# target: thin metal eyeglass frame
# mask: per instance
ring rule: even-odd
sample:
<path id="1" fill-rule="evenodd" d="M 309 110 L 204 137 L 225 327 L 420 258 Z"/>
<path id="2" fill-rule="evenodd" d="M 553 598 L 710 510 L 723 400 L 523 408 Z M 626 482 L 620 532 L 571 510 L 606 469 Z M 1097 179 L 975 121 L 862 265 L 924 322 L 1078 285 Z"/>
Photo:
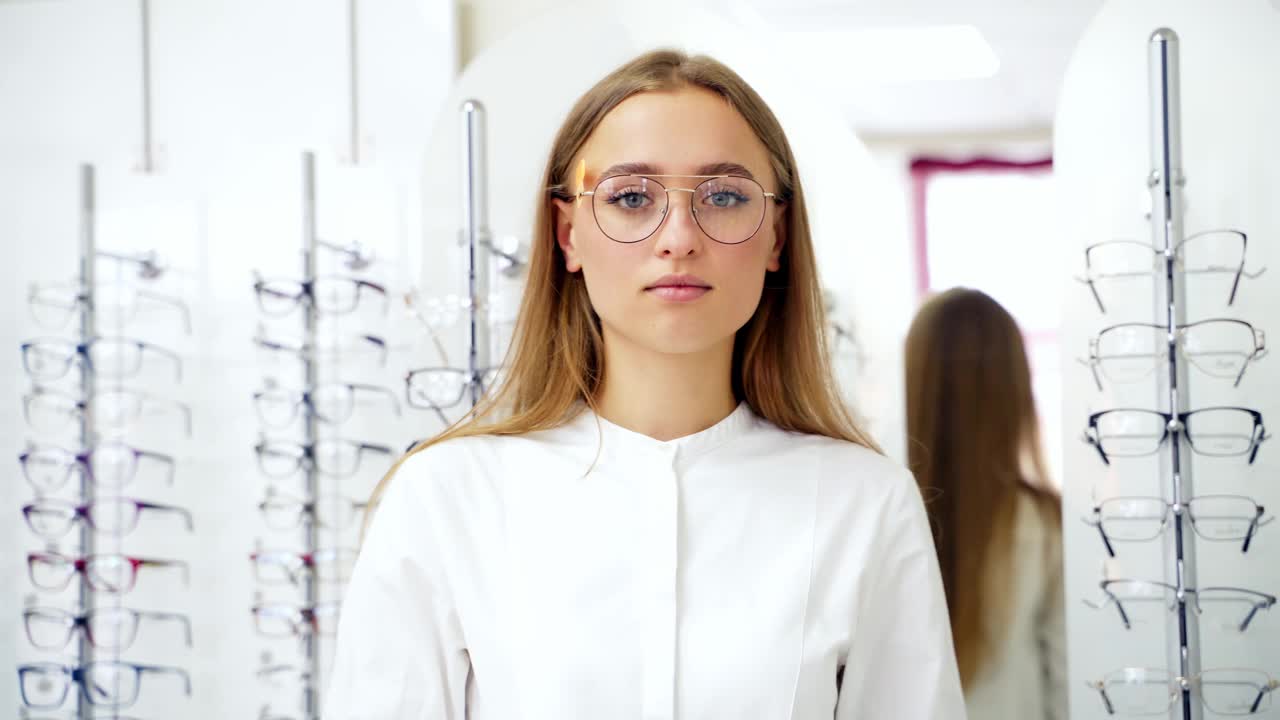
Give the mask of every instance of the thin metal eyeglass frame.
<path id="1" fill-rule="evenodd" d="M 739 175 L 724 174 L 716 175 L 679 175 L 661 174 L 657 175 L 615 175 L 600 179 L 591 191 L 582 190 L 577 193 L 576 198 L 591 197 L 592 216 L 601 232 L 615 242 L 623 244 L 633 244 L 644 241 L 656 234 L 665 223 L 670 205 L 670 192 L 684 192 L 694 195 L 701 186 L 715 179 L 733 178 L 750 182 L 759 187 L 764 199 L 773 201 L 774 206 L 785 205 L 785 201 L 779 198 L 776 193 L 764 191 L 763 186 L 752 178 Z M 595 203 L 598 190 L 602 184 L 619 177 L 633 177 L 651 181 L 661 189 L 667 204 L 659 211 L 661 219 L 649 234 L 636 240 L 619 240 L 608 234 L 600 222 Z M 694 221 L 704 234 L 715 242 L 726 245 L 737 245 L 747 242 L 756 235 L 763 226 L 767 216 L 767 205 L 762 207 L 760 219 L 752 233 L 742 240 L 734 242 L 724 242 L 714 237 L 701 223 L 691 201 L 689 210 Z M 655 178 L 671 178 L 698 179 L 703 180 L 692 188 L 668 188 Z"/>

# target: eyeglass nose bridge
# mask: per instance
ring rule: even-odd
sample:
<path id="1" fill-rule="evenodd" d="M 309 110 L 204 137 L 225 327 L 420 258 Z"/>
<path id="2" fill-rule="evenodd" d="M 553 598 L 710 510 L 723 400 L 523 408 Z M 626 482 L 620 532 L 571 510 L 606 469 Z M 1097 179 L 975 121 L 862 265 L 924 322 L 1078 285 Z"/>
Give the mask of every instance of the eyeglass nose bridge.
<path id="1" fill-rule="evenodd" d="M 658 224 L 648 237 L 652 238 L 660 232 L 665 224 L 670 210 L 672 206 L 670 194 L 674 192 L 688 193 L 691 199 L 688 206 L 690 215 L 699 231 L 710 239 L 715 240 L 702 227 L 698 219 L 698 212 L 692 201 L 692 197 L 696 193 L 697 188 L 666 187 L 656 181 L 651 181 L 664 191 L 666 202 L 659 213 L 660 219 Z M 705 179 L 699 186 L 709 181 Z"/>
<path id="2" fill-rule="evenodd" d="M 667 197 L 667 201 L 660 212 L 660 214 L 664 219 L 671 207 L 670 193 L 677 192 L 689 193 L 690 199 L 696 191 L 696 188 L 683 188 L 677 187 L 669 188 L 659 185 Z M 691 198 L 689 206 L 690 213 L 696 218 L 697 214 L 697 210 L 694 206 Z"/>

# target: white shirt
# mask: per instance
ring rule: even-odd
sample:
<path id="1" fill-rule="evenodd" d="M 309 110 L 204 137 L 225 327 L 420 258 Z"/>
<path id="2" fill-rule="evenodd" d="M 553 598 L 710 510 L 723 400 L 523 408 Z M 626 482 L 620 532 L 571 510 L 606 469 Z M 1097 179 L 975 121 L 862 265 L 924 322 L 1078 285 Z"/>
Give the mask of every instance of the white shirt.
<path id="1" fill-rule="evenodd" d="M 965 691 L 968 715 L 975 720 L 1067 720 L 1065 613 L 1062 552 L 1062 543 L 1059 528 L 1046 525 L 1029 494 L 1020 495 L 1014 530 L 1014 544 L 1007 586 L 995 589 L 1009 595 L 1007 615 L 988 618 L 992 626 L 1004 630 L 998 645 Z"/>
<path id="2" fill-rule="evenodd" d="M 825 437 L 786 432 L 757 417 L 743 404 L 711 429 L 664 443 L 609 423 L 588 410 L 560 428 L 521 436 L 460 438 L 435 445 L 409 458 L 393 478 L 370 527 L 344 601 L 325 720 L 675 720 L 964 720 L 964 709 L 937 560 L 920 495 L 910 473 L 867 448 Z"/>

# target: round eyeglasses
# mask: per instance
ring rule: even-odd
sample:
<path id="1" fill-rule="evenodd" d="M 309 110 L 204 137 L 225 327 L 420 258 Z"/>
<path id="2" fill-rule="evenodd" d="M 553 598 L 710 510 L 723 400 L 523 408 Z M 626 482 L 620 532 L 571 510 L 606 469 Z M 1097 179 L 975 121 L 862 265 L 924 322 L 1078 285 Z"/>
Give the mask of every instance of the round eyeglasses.
<path id="1" fill-rule="evenodd" d="M 703 176 L 650 176 L 622 175 L 603 178 L 593 191 L 581 191 L 579 197 L 591 197 L 593 214 L 601 232 L 614 241 L 626 244 L 638 243 L 654 235 L 661 226 L 670 206 L 669 196 L 673 191 L 690 193 L 690 212 L 696 224 L 711 239 L 722 244 L 733 245 L 743 243 L 755 236 L 764 223 L 768 201 L 781 204 L 775 193 L 765 192 L 761 185 L 751 178 L 729 175 Z M 693 188 L 666 188 L 658 178 L 681 177 L 703 180 Z"/>

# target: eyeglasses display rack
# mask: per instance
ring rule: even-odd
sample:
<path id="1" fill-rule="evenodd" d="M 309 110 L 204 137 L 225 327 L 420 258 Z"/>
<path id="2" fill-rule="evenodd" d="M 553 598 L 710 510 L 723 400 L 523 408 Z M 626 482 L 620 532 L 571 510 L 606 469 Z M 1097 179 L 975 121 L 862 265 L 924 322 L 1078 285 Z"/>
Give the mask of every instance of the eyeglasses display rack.
<path id="1" fill-rule="evenodd" d="M 476 99 L 463 101 L 460 108 L 462 179 L 462 227 L 459 234 L 459 245 L 465 249 L 467 294 L 460 304 L 466 312 L 467 334 L 466 346 L 467 362 L 464 368 L 448 367 L 447 356 L 442 355 L 443 366 L 426 367 L 410 370 L 405 379 L 407 404 L 411 407 L 433 411 L 445 428 L 452 424 L 445 412 L 466 402 L 466 407 L 474 407 L 487 392 L 501 382 L 502 368 L 492 365 L 496 295 L 490 287 L 494 258 L 499 262 L 498 271 L 503 278 L 518 278 L 527 266 L 517 251 L 498 247 L 489 226 L 487 198 L 488 188 L 487 167 L 486 116 L 483 104 Z"/>
<path id="2" fill-rule="evenodd" d="M 306 153 L 303 158 L 303 251 L 302 276 L 313 283 L 317 277 L 316 176 L 314 154 Z M 313 632 L 304 634 L 300 639 L 305 671 L 302 693 L 302 718 L 318 718 L 320 709 L 317 684 L 320 678 L 320 642 L 317 621 L 313 621 Z M 317 312 L 316 301 L 302 303 L 303 327 L 303 347 L 302 356 L 304 393 L 315 393 L 318 385 L 316 356 L 317 334 Z M 303 554 L 313 555 L 319 550 L 316 518 L 314 513 L 303 513 L 301 538 Z M 304 404 L 302 410 L 303 444 L 314 452 L 317 440 L 317 420 L 314 405 Z M 316 572 L 303 574 L 303 607 L 311 609 L 313 617 L 317 614 L 319 598 Z M 314 505 L 319 495 L 317 462 L 303 463 L 305 501 Z"/>
<path id="3" fill-rule="evenodd" d="M 293 634 L 298 639 L 299 661 L 297 665 L 274 666 L 269 664 L 259 672 L 260 677 L 277 674 L 282 667 L 299 681 L 301 718 L 309 720 L 319 717 L 320 703 L 319 694 L 321 647 L 320 633 L 321 611 L 315 560 L 318 551 L 317 504 L 319 496 L 316 395 L 318 386 L 317 349 L 318 308 L 315 295 L 318 243 L 316 224 L 316 165 L 313 153 L 304 153 L 302 160 L 302 243 L 301 281 L 292 282 L 298 294 L 276 290 L 260 281 L 255 288 L 259 294 L 270 293 L 295 301 L 302 318 L 302 333 L 294 349 L 301 366 L 302 385 L 298 392 L 301 400 L 297 407 L 301 429 L 301 438 L 293 469 L 301 474 L 301 497 L 290 499 L 298 504 L 297 521 L 301 546 L 296 554 L 298 569 L 288 571 L 290 582 L 302 589 L 298 606 L 263 604 L 260 597 L 253 610 L 260 635 Z M 282 554 L 260 549 L 251 559 L 260 581 L 264 573 L 257 567 Z M 260 463 L 265 471 L 272 448 L 265 440 L 259 447 Z M 262 506 L 264 514 L 275 495 L 269 494 Z M 287 457 L 287 450 L 275 451 Z M 276 633 L 282 626 L 288 633 Z"/>
<path id="4" fill-rule="evenodd" d="M 259 588 L 251 611 L 258 635 L 265 639 L 289 638 L 298 641 L 297 661 L 276 662 L 272 651 L 264 651 L 257 677 L 274 687 L 296 680 L 300 689 L 299 717 L 312 720 L 320 715 L 323 675 L 332 656 L 325 641 L 336 633 L 342 593 L 357 555 L 351 533 L 358 532 L 367 503 L 333 485 L 356 475 L 368 455 L 391 459 L 391 446 L 333 435 L 328 431 L 352 419 L 368 397 L 377 401 L 374 415 L 360 415 L 362 420 L 386 420 L 401 413 L 393 391 L 380 385 L 324 376 L 343 359 L 359 359 L 372 350 L 377 356 L 377 368 L 387 365 L 388 341 L 363 329 L 352 336 L 336 332 L 333 319 L 357 312 L 369 296 L 379 300 L 383 316 L 388 308 L 387 288 L 362 276 L 328 273 L 319 260 L 324 252 L 340 260 L 345 271 L 360 272 L 369 268 L 374 258 L 360 243 L 341 245 L 321 240 L 318 229 L 317 164 L 314 153 L 302 155 L 302 248 L 301 277 L 257 278 L 253 286 L 261 313 L 271 318 L 300 317 L 301 332 L 289 340 L 271 337 L 263 327 L 255 344 L 278 355 L 292 355 L 300 366 L 300 385 L 284 385 L 271 376 L 253 398 L 264 432 L 256 448 L 260 470 L 269 480 L 295 484 L 286 490 L 270 483 L 259 509 L 268 528 L 283 535 L 297 534 L 298 547 L 265 546 L 260 539 L 250 559 Z M 270 585 L 292 587 L 290 598 L 265 597 Z M 299 432 L 295 439 L 269 435 L 292 428 Z M 281 718 L 267 704 L 262 710 L 263 718 Z"/>
<path id="5" fill-rule="evenodd" d="M 23 367 L 35 385 L 24 399 L 26 420 L 33 430 L 55 436 L 72 426 L 74 450 L 52 441 L 30 442 L 19 458 L 24 476 L 36 493 L 34 501 L 21 510 L 28 528 L 47 543 L 44 550 L 27 554 L 30 581 L 44 597 L 29 596 L 22 616 L 28 640 L 36 650 L 61 653 L 60 662 L 33 662 L 17 667 L 22 713 L 56 711 L 70 703 L 77 719 L 118 717 L 119 711 L 135 707 L 142 695 L 161 697 L 147 686 L 161 676 L 173 679 L 182 693 L 191 696 L 189 673 L 175 666 L 133 663 L 122 659 L 122 652 L 136 651 L 140 623 L 181 623 L 186 646 L 191 646 L 191 625 L 187 615 L 125 607 L 121 597 L 133 590 L 141 570 L 176 569 L 189 581 L 188 565 L 180 560 L 137 557 L 123 553 L 122 540 L 136 529 L 139 517 L 169 513 L 185 518 L 185 530 L 192 531 L 191 513 L 178 507 L 118 496 L 119 489 L 132 482 L 140 464 L 162 466 L 171 485 L 174 472 L 174 457 L 126 445 L 123 438 L 151 410 L 171 405 L 183 412 L 185 433 L 190 436 L 190 408 L 123 385 L 122 380 L 142 373 L 150 356 L 159 355 L 172 363 L 175 379 L 181 380 L 181 362 L 176 354 L 151 343 L 117 335 L 118 326 L 133 319 L 138 299 L 171 301 L 181 309 L 186 333 L 191 331 L 185 304 L 138 287 L 161 276 L 164 270 L 151 253 L 137 256 L 98 250 L 95 167 L 83 164 L 79 170 L 79 213 L 78 272 L 70 284 L 33 285 L 28 301 L 36 323 L 54 329 L 75 325 L 75 338 L 39 337 L 22 344 Z M 103 260 L 137 267 L 137 283 L 106 286 L 96 265 Z M 74 587 L 73 611 L 58 607 L 58 593 Z M 71 386 L 55 387 L 67 375 L 75 379 Z M 64 538 L 74 538 L 72 549 L 63 549 Z M 108 288 L 116 290 L 115 304 L 109 303 Z"/>
<path id="6" fill-rule="evenodd" d="M 1265 355 L 1265 335 L 1243 320 L 1212 317 L 1188 322 L 1189 308 L 1202 306 L 1203 294 L 1188 295 L 1187 281 L 1228 280 L 1231 288 L 1222 297 L 1231 306 L 1244 278 L 1256 278 L 1261 272 L 1245 272 L 1247 234 L 1237 229 L 1185 234 L 1184 225 L 1186 175 L 1183 163 L 1179 39 L 1174 31 L 1163 28 L 1152 33 L 1148 45 L 1150 245 L 1135 241 L 1108 241 L 1086 249 L 1087 282 L 1102 313 L 1144 309 L 1104 302 L 1095 283 L 1118 283 L 1151 277 L 1154 323 L 1126 323 L 1106 328 L 1091 344 L 1089 367 L 1100 392 L 1107 382 L 1138 382 L 1139 393 L 1154 379 L 1154 397 L 1166 410 L 1121 407 L 1091 414 L 1085 436 L 1108 468 L 1120 457 L 1118 473 L 1132 477 L 1123 457 L 1157 457 L 1161 498 L 1124 493 L 1098 501 L 1089 522 L 1097 528 L 1107 555 L 1114 559 L 1122 543 L 1162 538 L 1162 580 L 1105 578 L 1100 585 L 1107 599 L 1093 608 L 1113 606 L 1127 632 L 1139 624 L 1137 613 L 1150 608 L 1163 613 L 1166 670 L 1144 667 L 1100 668 L 1104 678 L 1087 683 L 1100 699 L 1101 717 L 1135 717 L 1168 714 L 1169 720 L 1201 720 L 1206 717 L 1269 715 L 1280 684 L 1266 669 L 1243 668 L 1232 653 L 1205 654 L 1202 641 L 1218 637 L 1220 627 L 1243 642 L 1262 641 L 1259 619 L 1276 604 L 1275 596 L 1257 590 L 1202 584 L 1196 549 L 1209 553 L 1208 543 L 1238 550 L 1247 559 L 1256 536 L 1270 521 L 1264 507 L 1251 498 L 1219 492 L 1223 477 L 1211 477 L 1212 492 L 1196 492 L 1191 453 L 1214 461 L 1253 464 L 1267 435 L 1261 412 L 1251 408 L 1204 405 L 1200 390 L 1193 397 L 1192 370 L 1208 378 L 1205 382 L 1238 387 L 1249 364 Z"/>
<path id="7" fill-rule="evenodd" d="M 487 314 L 490 308 L 488 249 L 492 247 L 492 236 L 488 226 L 486 161 L 485 112 L 483 105 L 474 99 L 462 104 L 462 129 L 464 137 L 463 229 L 462 240 L 466 243 L 468 263 L 467 267 L 469 311 L 468 375 L 471 379 L 469 390 L 471 405 L 477 404 L 485 390 L 480 373 L 490 367 L 490 340 Z"/>

